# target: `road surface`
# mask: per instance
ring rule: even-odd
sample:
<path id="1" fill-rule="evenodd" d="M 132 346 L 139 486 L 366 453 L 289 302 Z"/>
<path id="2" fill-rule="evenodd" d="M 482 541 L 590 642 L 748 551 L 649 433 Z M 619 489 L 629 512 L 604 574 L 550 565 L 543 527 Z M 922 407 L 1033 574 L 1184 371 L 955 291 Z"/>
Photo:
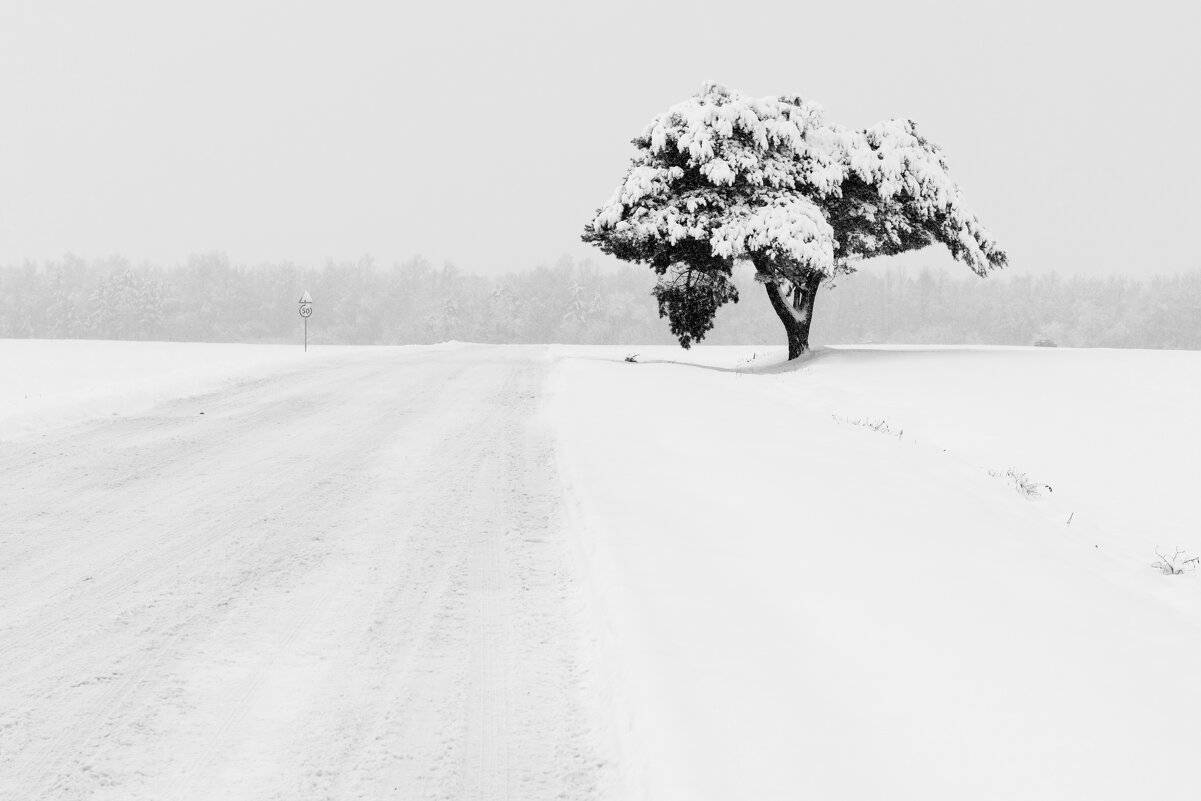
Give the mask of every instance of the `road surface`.
<path id="1" fill-rule="evenodd" d="M 592 642 L 564 528 L 552 443 L 539 421 L 539 405 L 550 361 L 537 349 L 466 348 L 429 352 L 382 349 L 238 385 L 231 391 L 169 403 L 145 415 L 105 421 L 0 446 L 0 797 L 16 799 L 585 799 L 605 796 L 611 768 L 602 706 L 587 654 Z"/>

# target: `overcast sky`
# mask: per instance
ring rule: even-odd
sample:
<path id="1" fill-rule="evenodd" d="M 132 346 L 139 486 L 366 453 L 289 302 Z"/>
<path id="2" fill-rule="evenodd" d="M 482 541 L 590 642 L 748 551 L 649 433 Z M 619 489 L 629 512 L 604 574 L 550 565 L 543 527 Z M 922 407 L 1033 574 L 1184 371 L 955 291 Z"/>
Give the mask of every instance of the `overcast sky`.
<path id="1" fill-rule="evenodd" d="M 306 263 L 371 255 L 384 264 L 416 254 L 471 271 L 500 272 L 556 262 L 562 255 L 606 259 L 578 241 L 582 225 L 621 181 L 636 136 L 655 114 L 694 93 L 710 78 L 753 95 L 795 93 L 824 105 L 831 120 L 858 128 L 889 117 L 908 117 L 944 149 L 971 204 L 1023 272 L 1152 273 L 1201 268 L 1193 242 L 1200 212 L 1198 3 L 1154 0 L 1132 4 L 1024 2 L 754 3 L 551 2 L 475 3 L 53 2 L 0 3 L 0 262 L 114 254 L 170 265 L 196 252 L 223 250 L 236 262 L 290 260 Z"/>

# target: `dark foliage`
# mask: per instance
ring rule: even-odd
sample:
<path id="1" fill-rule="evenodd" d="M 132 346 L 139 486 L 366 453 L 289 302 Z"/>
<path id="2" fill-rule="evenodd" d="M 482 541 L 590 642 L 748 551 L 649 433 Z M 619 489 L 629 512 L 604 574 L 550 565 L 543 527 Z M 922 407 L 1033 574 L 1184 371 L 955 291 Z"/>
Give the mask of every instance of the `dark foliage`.
<path id="1" fill-rule="evenodd" d="M 658 302 L 659 316 L 669 318 L 671 334 L 676 337 L 681 347 L 690 348 L 694 341 L 699 342 L 713 328 L 717 309 L 726 302 L 738 303 L 738 293 L 727 272 L 712 270 L 695 269 L 686 261 L 666 270 L 652 291 Z"/>

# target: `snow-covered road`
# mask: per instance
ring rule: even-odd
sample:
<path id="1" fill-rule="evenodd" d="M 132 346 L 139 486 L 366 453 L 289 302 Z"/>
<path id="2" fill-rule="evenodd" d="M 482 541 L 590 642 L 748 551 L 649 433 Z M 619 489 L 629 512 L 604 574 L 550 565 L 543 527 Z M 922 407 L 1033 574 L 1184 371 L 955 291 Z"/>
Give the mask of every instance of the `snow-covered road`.
<path id="1" fill-rule="evenodd" d="M 436 351 L 380 349 L 277 373 L 215 394 L 166 403 L 152 411 L 4 443 L 0 459 L 0 732 L 0 796 L 17 799 L 593 798 L 604 795 L 609 767 L 601 688 L 588 670 L 590 642 L 570 543 L 564 538 L 553 444 L 537 409 L 551 362 L 539 349 L 450 349 Z"/>

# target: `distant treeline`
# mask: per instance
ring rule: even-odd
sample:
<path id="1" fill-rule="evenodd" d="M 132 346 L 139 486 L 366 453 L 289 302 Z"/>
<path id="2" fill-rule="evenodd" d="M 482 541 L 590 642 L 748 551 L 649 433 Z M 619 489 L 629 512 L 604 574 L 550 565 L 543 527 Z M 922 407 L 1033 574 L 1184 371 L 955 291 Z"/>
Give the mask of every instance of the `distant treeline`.
<path id="1" fill-rule="evenodd" d="M 309 325 L 310 342 L 336 344 L 418 344 L 450 340 L 521 343 L 653 344 L 674 342 L 650 292 L 655 279 L 650 270 L 629 266 L 609 271 L 563 259 L 557 265 L 494 277 L 479 276 L 416 258 L 385 269 L 368 259 L 314 267 L 283 263 L 250 267 L 233 264 L 222 254 L 207 254 L 171 268 L 132 264 L 120 258 L 86 261 L 70 257 L 44 264 L 0 267 L 0 338 L 90 338 L 270 343 L 297 341 L 301 328 L 297 300 L 308 289 L 315 302 Z M 1165 277 L 1066 278 L 998 273 L 988 278 L 870 264 L 818 295 L 813 332 L 814 343 L 1034 344 L 1039 339 L 1065 346 L 1201 349 L 1201 272 Z M 785 338 L 760 286 L 741 279 L 742 302 L 721 308 L 707 344 L 781 344 Z"/>

